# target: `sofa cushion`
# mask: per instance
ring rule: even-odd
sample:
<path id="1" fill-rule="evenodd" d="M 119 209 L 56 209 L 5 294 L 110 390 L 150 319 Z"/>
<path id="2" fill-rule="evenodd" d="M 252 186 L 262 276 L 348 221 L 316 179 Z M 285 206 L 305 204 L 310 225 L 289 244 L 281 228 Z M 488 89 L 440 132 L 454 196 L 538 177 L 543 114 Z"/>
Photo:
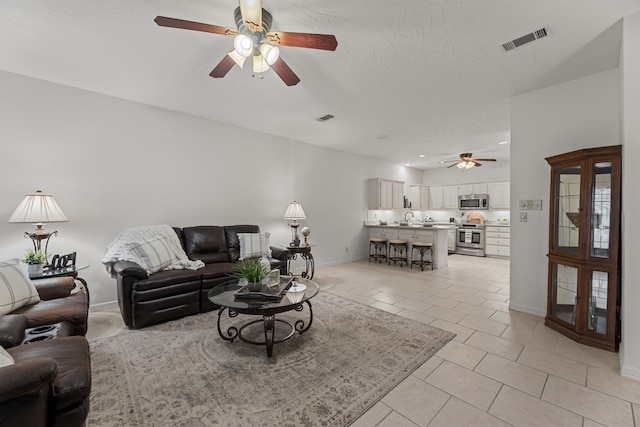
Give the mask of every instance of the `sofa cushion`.
<path id="1" fill-rule="evenodd" d="M 165 269 L 175 262 L 179 261 L 179 259 L 170 247 L 168 242 L 161 236 L 156 238 L 145 239 L 135 242 L 125 243 L 126 248 L 137 257 L 142 268 L 146 270 L 148 274 L 152 274 L 161 271 Z"/>
<path id="2" fill-rule="evenodd" d="M 12 356 L 1 346 L 0 347 L 0 368 L 7 366 L 10 366 L 14 364 L 14 360 Z"/>
<path id="3" fill-rule="evenodd" d="M 232 263 L 215 263 L 213 264 L 207 264 L 204 268 L 199 270 L 202 275 L 203 280 L 206 280 L 214 278 L 224 278 L 230 280 L 234 278 L 231 275 L 234 271 L 238 264 Z"/>
<path id="4" fill-rule="evenodd" d="M 133 285 L 133 290 L 137 292 L 145 291 L 162 288 L 163 287 L 182 283 L 193 282 L 199 283 L 201 278 L 201 272 L 203 269 L 197 270 L 168 270 L 156 273 L 143 280 L 136 281 Z"/>
<path id="5" fill-rule="evenodd" d="M 234 263 L 240 260 L 240 243 L 238 239 L 238 233 L 260 233 L 260 228 L 256 225 L 233 225 L 231 226 L 225 226 L 225 234 L 226 236 L 229 254 L 229 261 Z"/>
<path id="6" fill-rule="evenodd" d="M 17 309 L 26 305 L 34 304 L 40 301 L 39 295 L 35 287 L 20 264 L 19 259 L 12 259 L 0 262 L 0 315 L 10 313 Z"/>
<path id="7" fill-rule="evenodd" d="M 183 228 L 183 238 L 185 251 L 190 260 L 200 260 L 207 264 L 221 262 L 229 262 L 229 256 L 224 228 L 219 226 L 196 226 L 192 227 Z"/>
<path id="8" fill-rule="evenodd" d="M 269 248 L 269 233 L 239 233 L 237 234 L 240 245 L 240 254 L 239 261 L 247 258 L 270 257 L 271 255 Z"/>

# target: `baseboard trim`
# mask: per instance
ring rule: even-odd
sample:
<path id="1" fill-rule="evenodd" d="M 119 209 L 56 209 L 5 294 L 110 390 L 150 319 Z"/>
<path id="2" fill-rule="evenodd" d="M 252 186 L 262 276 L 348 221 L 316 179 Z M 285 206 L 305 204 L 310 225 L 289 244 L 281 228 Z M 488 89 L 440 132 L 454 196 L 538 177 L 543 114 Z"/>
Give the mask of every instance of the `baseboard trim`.
<path id="1" fill-rule="evenodd" d="M 508 308 L 517 311 L 535 315 L 537 316 L 544 317 L 546 316 L 546 311 L 544 310 L 539 309 L 535 307 L 527 306 L 518 304 L 514 304 L 510 303 Z"/>
<path id="2" fill-rule="evenodd" d="M 118 305 L 117 301 L 112 301 L 108 302 L 95 304 L 90 305 L 89 310 L 90 312 L 94 312 L 110 310 L 118 307 Z"/>

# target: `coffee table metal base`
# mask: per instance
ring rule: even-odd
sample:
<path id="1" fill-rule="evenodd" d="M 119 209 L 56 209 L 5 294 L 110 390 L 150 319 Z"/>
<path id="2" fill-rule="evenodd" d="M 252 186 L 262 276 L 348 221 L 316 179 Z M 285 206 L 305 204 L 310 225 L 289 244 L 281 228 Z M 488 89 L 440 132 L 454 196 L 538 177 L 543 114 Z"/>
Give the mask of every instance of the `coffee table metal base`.
<path id="1" fill-rule="evenodd" d="M 217 326 L 220 337 L 228 341 L 232 342 L 237 338 L 246 343 L 254 345 L 265 345 L 267 350 L 268 357 L 272 357 L 274 345 L 288 340 L 294 335 L 296 331 L 301 334 L 309 330 L 312 324 L 313 318 L 313 312 L 311 303 L 308 300 L 303 303 L 296 305 L 293 310 L 300 312 L 304 309 L 303 304 L 307 304 L 309 311 L 309 319 L 307 324 L 302 318 L 293 323 L 282 319 L 276 319 L 275 313 L 266 313 L 262 314 L 262 320 L 254 320 L 244 324 L 238 328 L 235 326 L 228 327 L 225 335 L 221 326 L 221 317 L 226 310 L 229 318 L 234 318 L 241 314 L 257 315 L 254 310 L 236 310 L 223 307 L 219 308 Z M 263 323 L 265 337 L 264 341 L 256 341 L 248 338 L 242 333 L 250 326 L 261 322 Z M 286 336 L 278 339 L 275 338 L 275 330 L 276 322 L 286 325 L 291 329 Z"/>

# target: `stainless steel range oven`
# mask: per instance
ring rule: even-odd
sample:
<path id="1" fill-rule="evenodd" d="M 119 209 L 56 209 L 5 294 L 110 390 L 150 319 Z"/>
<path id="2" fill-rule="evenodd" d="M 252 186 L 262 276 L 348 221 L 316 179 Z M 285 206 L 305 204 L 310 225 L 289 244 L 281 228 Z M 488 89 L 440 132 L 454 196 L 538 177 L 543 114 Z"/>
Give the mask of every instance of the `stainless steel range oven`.
<path id="1" fill-rule="evenodd" d="M 457 230 L 456 247 L 456 253 L 460 254 L 484 257 L 485 255 L 485 230 L 483 224 L 476 224 L 462 223 Z"/>

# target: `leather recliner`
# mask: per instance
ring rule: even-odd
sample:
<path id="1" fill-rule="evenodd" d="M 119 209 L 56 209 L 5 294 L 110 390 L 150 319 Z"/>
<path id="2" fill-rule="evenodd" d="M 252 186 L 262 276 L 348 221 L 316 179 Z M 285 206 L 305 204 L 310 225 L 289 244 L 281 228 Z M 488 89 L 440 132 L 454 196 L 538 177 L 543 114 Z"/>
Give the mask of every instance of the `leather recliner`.
<path id="1" fill-rule="evenodd" d="M 0 317 L 0 343 L 14 359 L 15 364 L 0 368 L 0 426 L 53 426 L 78 427 L 84 425 L 89 411 L 89 399 L 91 388 L 90 346 L 84 336 L 87 327 L 88 295 L 82 287 L 70 293 L 75 283 L 72 277 L 62 277 L 53 279 L 38 280 L 34 282 L 42 301 Z M 60 324 L 55 338 L 23 344 L 26 329 L 50 324 Z"/>
<path id="2" fill-rule="evenodd" d="M 124 323 L 131 328 L 137 328 L 219 308 L 206 298 L 209 290 L 230 280 L 240 255 L 240 245 L 237 233 L 260 233 L 258 225 L 208 226 L 174 228 L 185 252 L 190 259 L 203 261 L 206 267 L 196 270 L 167 270 L 148 275 L 142 267 L 135 263 L 127 261 L 118 261 L 113 266 L 116 275 L 119 306 Z M 271 247 L 272 255 L 270 262 L 272 268 L 279 268 L 282 274 L 287 274 L 287 262 L 290 252 L 285 248 Z"/>

